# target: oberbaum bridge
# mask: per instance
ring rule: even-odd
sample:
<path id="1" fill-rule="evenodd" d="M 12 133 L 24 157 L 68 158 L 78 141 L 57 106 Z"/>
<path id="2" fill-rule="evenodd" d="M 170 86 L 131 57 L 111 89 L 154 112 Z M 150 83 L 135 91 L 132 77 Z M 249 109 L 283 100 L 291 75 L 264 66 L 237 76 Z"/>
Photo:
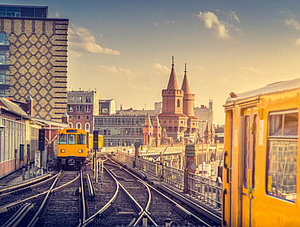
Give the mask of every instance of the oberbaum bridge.
<path id="1" fill-rule="evenodd" d="M 202 136 L 199 135 L 198 129 L 199 119 L 194 116 L 193 108 L 195 95 L 190 92 L 186 69 L 181 89 L 178 86 L 173 62 L 167 89 L 162 90 L 162 113 L 156 116 L 152 126 L 149 114 L 146 117 L 143 132 L 143 144 L 137 143 L 131 146 L 104 147 L 91 151 L 89 157 L 93 162 L 94 180 L 99 182 L 99 168 L 103 156 L 108 156 L 152 182 L 158 182 L 156 186 L 162 188 L 183 203 L 188 203 L 194 209 L 206 216 L 219 226 L 222 219 L 222 160 L 224 145 L 215 140 L 213 126 L 209 131 L 208 124 Z M 1 107 L 0 144 L 1 151 L 14 151 L 1 154 L 0 171 L 1 169 L 0 180 L 23 168 L 21 180 L 25 181 L 47 173 L 51 162 L 55 160 L 56 156 L 57 133 L 59 129 L 67 128 L 69 119 L 67 114 L 63 115 L 61 123 L 32 117 L 34 102 L 29 96 L 23 106 L 6 98 L 1 98 L 0 103 Z M 19 183 L 16 178 L 12 182 Z M 7 208 L 2 208 L 1 212 Z"/>
<path id="2" fill-rule="evenodd" d="M 172 195 L 176 194 L 183 200 L 188 200 L 191 204 L 194 201 L 202 203 L 208 213 L 217 220 L 221 221 L 222 187 L 222 160 L 224 144 L 214 140 L 215 134 L 213 130 L 209 130 L 207 126 L 202 136 L 199 136 L 197 129 L 199 121 L 194 115 L 193 110 L 194 94 L 191 94 L 185 69 L 184 77 L 181 89 L 179 89 L 174 69 L 174 63 L 172 63 L 172 67 L 167 89 L 162 91 L 163 108 L 162 113 L 155 117 L 153 125 L 148 114 L 143 128 L 143 145 L 136 143 L 134 147 L 104 147 L 100 153 L 112 153 L 115 159 L 129 167 L 138 171 L 154 181 L 161 181 L 160 187 L 164 187 L 164 190 L 169 190 Z"/>

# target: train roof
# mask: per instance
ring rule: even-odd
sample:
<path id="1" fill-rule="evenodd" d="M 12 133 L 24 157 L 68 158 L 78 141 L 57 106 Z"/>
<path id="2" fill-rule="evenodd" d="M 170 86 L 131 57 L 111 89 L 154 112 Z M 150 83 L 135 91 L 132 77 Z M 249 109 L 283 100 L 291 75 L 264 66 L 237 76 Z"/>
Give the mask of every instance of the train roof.
<path id="1" fill-rule="evenodd" d="M 264 87 L 250 91 L 242 93 L 236 94 L 231 95 L 226 101 L 226 104 L 239 101 L 245 99 L 263 95 L 279 92 L 291 90 L 295 89 L 300 88 L 300 78 L 295 79 L 286 81 L 281 81 L 269 84 Z"/>

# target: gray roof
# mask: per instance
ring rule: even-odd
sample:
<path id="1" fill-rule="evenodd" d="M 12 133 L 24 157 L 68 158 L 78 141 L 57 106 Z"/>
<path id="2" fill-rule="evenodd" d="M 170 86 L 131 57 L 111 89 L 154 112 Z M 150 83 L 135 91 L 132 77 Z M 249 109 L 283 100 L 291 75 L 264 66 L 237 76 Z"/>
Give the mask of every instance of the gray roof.
<path id="1" fill-rule="evenodd" d="M 8 110 L 21 116 L 28 117 L 29 117 L 25 111 L 15 103 L 11 101 L 6 98 L 0 98 L 0 99 L 7 108 Z"/>
<path id="2" fill-rule="evenodd" d="M 246 92 L 237 94 L 237 97 L 234 98 L 230 97 L 227 99 L 226 103 L 234 102 L 248 98 L 254 97 L 257 96 L 269 94 L 279 92 L 300 88 L 300 78 L 295 79 L 286 81 L 281 81 L 266 85 L 266 86 L 261 88 Z"/>

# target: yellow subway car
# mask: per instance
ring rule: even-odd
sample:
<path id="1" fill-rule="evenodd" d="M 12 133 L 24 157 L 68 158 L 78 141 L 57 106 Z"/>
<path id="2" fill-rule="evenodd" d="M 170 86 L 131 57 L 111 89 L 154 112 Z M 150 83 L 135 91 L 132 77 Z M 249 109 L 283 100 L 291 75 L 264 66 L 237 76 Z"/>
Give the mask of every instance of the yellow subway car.
<path id="1" fill-rule="evenodd" d="M 65 165 L 79 167 L 85 160 L 87 156 L 87 146 L 88 142 L 87 133 L 85 130 L 70 128 L 66 128 L 68 129 L 63 129 L 58 131 L 57 140 L 57 159 L 59 163 L 60 166 L 67 166 Z"/>
<path id="2" fill-rule="evenodd" d="M 299 132 L 300 86 L 300 78 L 271 84 L 259 89 L 239 94 L 231 93 L 225 104 L 225 146 L 223 176 L 223 226 L 292 226 L 300 226 L 300 152 L 298 152 L 299 142 L 298 136 Z"/>

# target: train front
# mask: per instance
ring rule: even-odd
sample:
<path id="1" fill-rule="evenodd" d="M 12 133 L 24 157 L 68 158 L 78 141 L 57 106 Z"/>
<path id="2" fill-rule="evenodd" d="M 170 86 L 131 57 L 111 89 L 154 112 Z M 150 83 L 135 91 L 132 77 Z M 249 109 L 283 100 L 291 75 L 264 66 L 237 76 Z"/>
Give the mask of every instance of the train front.
<path id="1" fill-rule="evenodd" d="M 83 163 L 85 160 L 87 156 L 87 135 L 86 131 L 78 129 L 63 129 L 58 132 L 57 154 L 57 159 L 60 166 L 71 166 L 80 167 Z"/>

